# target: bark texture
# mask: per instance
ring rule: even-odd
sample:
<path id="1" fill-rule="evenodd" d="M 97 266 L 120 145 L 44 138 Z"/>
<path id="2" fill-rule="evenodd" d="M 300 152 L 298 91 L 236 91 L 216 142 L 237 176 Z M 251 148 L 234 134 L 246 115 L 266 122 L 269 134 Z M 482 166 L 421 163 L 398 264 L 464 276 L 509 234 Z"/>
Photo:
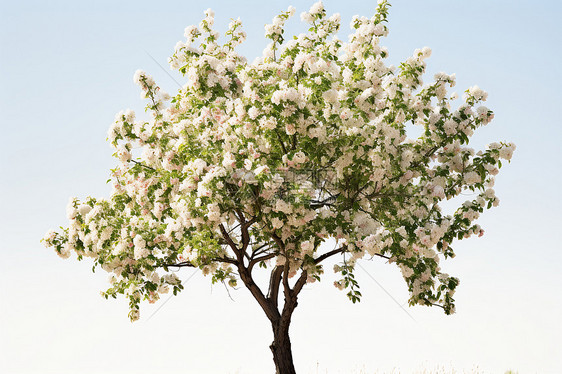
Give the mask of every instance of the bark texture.
<path id="1" fill-rule="evenodd" d="M 298 303 L 298 296 L 309 278 L 306 269 L 300 269 L 300 274 L 292 286 L 289 281 L 289 259 L 283 265 L 276 265 L 271 271 L 268 291 L 265 295 L 262 290 L 255 282 L 252 275 L 252 271 L 255 265 L 286 253 L 284 242 L 277 235 L 271 234 L 272 239 L 278 250 L 265 254 L 262 246 L 257 249 L 246 252 L 250 246 L 251 238 L 249 231 L 250 226 L 255 223 L 255 218 L 247 221 L 242 212 L 237 210 L 242 240 L 241 244 L 234 242 L 223 225 L 219 226 L 224 239 L 224 244 L 228 245 L 233 251 L 235 258 L 228 256 L 221 257 L 219 261 L 236 266 L 241 280 L 259 304 L 272 324 L 274 339 L 270 346 L 277 374 L 296 374 L 293 361 L 289 331 L 292 315 Z M 314 262 L 318 264 L 325 259 L 345 251 L 345 246 L 319 256 Z M 281 293 L 285 298 L 281 309 L 278 300 Z"/>
<path id="2" fill-rule="evenodd" d="M 288 325 L 285 327 L 277 326 L 273 326 L 274 340 L 270 347 L 273 354 L 273 358 L 276 369 L 276 374 L 296 374 L 293 361 L 291 346 L 288 329 Z"/>

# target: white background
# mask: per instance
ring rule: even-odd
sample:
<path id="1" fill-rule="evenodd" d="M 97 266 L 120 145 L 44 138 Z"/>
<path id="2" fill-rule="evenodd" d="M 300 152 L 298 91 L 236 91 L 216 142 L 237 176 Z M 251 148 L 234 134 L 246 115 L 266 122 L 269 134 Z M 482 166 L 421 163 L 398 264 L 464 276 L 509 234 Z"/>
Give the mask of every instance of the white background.
<path id="1" fill-rule="evenodd" d="M 138 67 L 147 70 L 170 93 L 178 87 L 162 68 L 187 25 L 197 24 L 208 6 L 217 11 L 216 26 L 223 33 L 230 18 L 241 17 L 250 38 L 240 50 L 252 61 L 266 45 L 262 26 L 291 1 L 125 1 L 121 2 L 25 1 L 0 3 L 0 120 L 2 135 L 0 174 L 0 373 L 266 373 L 274 371 L 269 346 L 272 336 L 267 319 L 245 289 L 231 292 L 232 301 L 222 286 L 211 287 L 210 280 L 196 273 L 181 294 L 164 304 L 142 305 L 140 322 L 128 322 L 126 300 L 106 301 L 98 295 L 107 285 L 104 271 L 92 275 L 90 262 L 64 261 L 38 243 L 47 230 L 66 224 L 65 207 L 69 197 L 104 196 L 110 192 L 106 181 L 113 163 L 105 134 L 117 111 L 130 107 L 140 113 L 144 105 L 131 78 Z M 487 105 L 497 113 L 494 121 L 475 135 L 475 148 L 497 140 L 515 141 L 518 148 L 511 163 L 502 168 L 495 188 L 502 204 L 479 219 L 487 235 L 456 244 L 457 258 L 442 263 L 443 270 L 460 278 L 456 316 L 445 316 L 440 309 L 419 307 L 404 310 L 369 277 L 373 277 L 402 305 L 407 301 L 407 289 L 397 270 L 381 261 L 363 262 L 357 273 L 364 299 L 356 306 L 331 285 L 334 278 L 327 274 L 323 283 L 307 286 L 300 299 L 291 330 L 296 367 L 299 373 L 375 373 L 399 368 L 403 372 L 439 368 L 496 373 L 512 369 L 525 373 L 562 373 L 559 357 L 562 328 L 560 217 L 560 109 L 561 7 L 559 2 L 395 0 L 390 15 L 390 36 L 382 42 L 390 51 L 390 62 L 397 64 L 419 47 L 432 46 L 426 82 L 438 71 L 456 73 L 458 94 L 476 83 L 490 93 Z M 345 39 L 352 14 L 372 16 L 375 1 L 326 1 L 327 13 L 341 12 L 343 21 L 341 39 Z M 308 9 L 312 1 L 293 1 L 298 13 Z M 297 16 L 288 31 L 302 31 Z M 193 269 L 180 272 L 180 279 L 188 279 Z"/>

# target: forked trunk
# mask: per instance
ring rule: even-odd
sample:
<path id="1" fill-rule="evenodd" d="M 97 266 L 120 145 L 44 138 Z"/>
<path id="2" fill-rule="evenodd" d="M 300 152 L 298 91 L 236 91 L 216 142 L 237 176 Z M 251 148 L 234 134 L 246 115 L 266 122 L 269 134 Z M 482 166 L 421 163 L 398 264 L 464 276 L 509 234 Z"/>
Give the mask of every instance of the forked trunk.
<path id="1" fill-rule="evenodd" d="M 270 347 L 273 354 L 274 363 L 276 368 L 276 374 L 296 374 L 294 366 L 289 335 L 289 327 L 291 320 L 292 314 L 297 306 L 297 298 L 299 293 L 306 282 L 307 278 L 307 274 L 304 270 L 292 289 L 291 290 L 287 280 L 283 285 L 285 298 L 282 311 L 279 311 L 277 302 L 279 294 L 279 288 L 282 278 L 283 271 L 287 272 L 288 266 L 277 266 L 271 275 L 269 291 L 267 298 L 262 292 L 252 279 L 251 274 L 244 266 L 238 266 L 241 278 L 254 297 L 259 303 L 272 325 L 274 339 Z M 242 263 L 244 259 L 238 259 Z"/>
<path id="2" fill-rule="evenodd" d="M 270 347 L 273 354 L 273 357 L 276 369 L 276 374 L 296 374 L 294 366 L 288 329 L 290 325 L 273 324 L 274 340 Z"/>

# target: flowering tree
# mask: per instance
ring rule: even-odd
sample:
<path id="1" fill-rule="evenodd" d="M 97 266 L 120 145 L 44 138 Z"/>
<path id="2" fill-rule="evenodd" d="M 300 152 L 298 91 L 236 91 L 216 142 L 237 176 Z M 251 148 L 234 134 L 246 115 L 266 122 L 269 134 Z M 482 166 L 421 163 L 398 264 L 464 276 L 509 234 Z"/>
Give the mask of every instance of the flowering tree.
<path id="1" fill-rule="evenodd" d="M 410 292 L 409 304 L 440 305 L 446 314 L 454 313 L 454 293 L 459 280 L 440 271 L 440 259 L 455 256 L 451 243 L 484 232 L 474 221 L 486 209 L 499 204 L 492 187 L 502 159 L 509 160 L 516 146 L 510 143 L 493 143 L 478 153 L 467 146 L 474 131 L 492 120 L 492 112 L 480 104 L 488 95 L 477 87 L 469 88 L 457 109 L 450 107 L 457 97 L 446 90 L 455 84 L 455 76 L 439 72 L 430 84 L 421 83 L 430 49 L 418 50 L 397 68 L 384 65 L 387 51 L 378 40 L 388 32 L 385 25 L 389 4 L 381 0 L 373 18 L 353 17 L 349 42 L 343 43 L 335 35 L 341 25 L 338 13 L 328 18 L 321 1 L 300 16 L 310 27 L 308 32 L 285 42 L 283 25 L 296 12 L 292 6 L 266 26 L 266 37 L 271 40 L 262 57 L 250 64 L 234 50 L 245 38 L 239 19 L 230 23 L 225 44 L 218 45 L 218 33 L 213 30 L 213 12 L 208 10 L 199 27 L 191 26 L 185 30 L 186 42 L 178 42 L 169 65 L 187 77 L 187 82 L 173 98 L 161 90 L 147 73 L 138 70 L 134 78 L 148 102 L 149 120 L 137 120 L 130 109 L 118 114 L 108 133 L 119 163 L 112 173 L 113 191 L 108 199 L 70 200 L 67 210 L 70 227 L 47 234 L 43 241 L 65 259 L 74 251 L 80 259 L 90 256 L 96 265 L 111 273 L 111 287 L 102 294 L 107 298 L 123 294 L 129 299 L 131 321 L 138 319 L 141 299 L 154 302 L 171 289 L 175 295 L 183 286 L 170 268 L 197 267 L 214 282 L 241 283 L 250 291 L 272 324 L 274 340 L 271 346 L 277 373 L 295 373 L 288 330 L 303 285 L 322 279 L 323 261 L 335 255 L 342 261 L 333 268 L 342 278 L 334 284 L 355 303 L 361 296 L 354 274 L 356 260 L 378 256 L 399 267 Z M 447 216 L 439 205 L 467 190 L 474 192 L 474 199 L 465 202 Z M 269 284 L 264 287 L 253 281 L 258 270 L 269 271 Z M 422 129 L 420 136 L 408 138 L 414 125 Z M 331 239 L 337 243 L 330 251 L 321 244 Z"/>

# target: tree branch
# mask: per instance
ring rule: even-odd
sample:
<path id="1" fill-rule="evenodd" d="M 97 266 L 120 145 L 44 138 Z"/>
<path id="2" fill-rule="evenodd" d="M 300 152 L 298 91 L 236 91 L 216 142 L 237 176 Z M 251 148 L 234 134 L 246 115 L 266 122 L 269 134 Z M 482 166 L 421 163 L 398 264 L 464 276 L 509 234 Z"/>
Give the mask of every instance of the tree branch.
<path id="1" fill-rule="evenodd" d="M 388 260 L 389 260 L 392 258 L 381 254 L 375 254 L 375 256 L 376 256 L 387 259 Z"/>
<path id="2" fill-rule="evenodd" d="M 283 267 L 283 274 L 282 279 L 284 290 L 285 299 L 288 300 L 291 298 L 291 290 L 288 279 L 289 267 L 289 261 L 286 257 Z"/>
<path id="3" fill-rule="evenodd" d="M 220 262 L 228 263 L 236 265 L 238 265 L 238 261 L 237 260 L 224 256 L 226 257 L 222 257 L 215 259 Z"/>
<path id="4" fill-rule="evenodd" d="M 270 300 L 266 297 L 258 286 L 254 281 L 250 273 L 246 267 L 242 263 L 238 263 L 238 268 L 241 279 L 245 285 L 252 294 L 256 300 L 260 305 L 266 314 L 269 319 L 273 322 L 279 320 L 280 316 L 279 312 Z"/>
<path id="5" fill-rule="evenodd" d="M 243 257 L 240 251 L 226 230 L 223 224 L 220 224 L 219 227 L 224 239 L 225 239 L 228 244 L 235 254 L 237 258 L 238 262 L 243 263 Z"/>
<path id="6" fill-rule="evenodd" d="M 335 249 L 324 254 L 315 259 L 315 264 L 317 264 L 330 257 L 337 254 L 342 253 L 346 250 L 347 250 L 347 246 L 345 245 L 337 249 Z"/>
<path id="7" fill-rule="evenodd" d="M 133 159 L 130 160 L 130 161 L 142 167 L 149 169 L 153 171 L 157 171 L 157 170 L 149 166 L 143 164 Z"/>
<path id="8" fill-rule="evenodd" d="M 285 248 L 282 240 L 274 233 L 272 233 L 271 236 L 276 243 L 279 248 L 279 250 L 283 253 L 285 253 Z"/>
<path id="9" fill-rule="evenodd" d="M 160 266 L 167 268 L 168 267 L 179 267 L 177 268 L 186 267 L 194 267 L 196 266 L 187 261 L 186 261 L 175 264 L 164 264 Z"/>
<path id="10" fill-rule="evenodd" d="M 275 253 L 271 253 L 260 257 L 257 257 L 253 259 L 249 262 L 248 269 L 251 272 L 252 269 L 255 264 L 259 263 L 259 262 L 268 260 L 269 259 L 273 258 L 278 255 Z"/>
<path id="11" fill-rule="evenodd" d="M 284 267 L 278 265 L 272 270 L 271 274 L 268 293 L 267 299 L 270 300 L 276 309 L 278 308 L 278 301 L 279 287 L 281 282 L 281 278 L 283 273 Z"/>
<path id="12" fill-rule="evenodd" d="M 306 283 L 308 276 L 307 271 L 303 269 L 301 275 L 295 284 L 293 288 L 293 293 L 292 297 L 296 298 L 298 294 L 299 294 L 303 287 Z"/>
<path id="13" fill-rule="evenodd" d="M 264 295 L 262 291 L 254 281 L 248 268 L 244 266 L 244 254 L 236 245 L 230 237 L 221 223 L 219 227 L 224 238 L 235 253 L 238 260 L 231 262 L 237 266 L 240 278 L 262 308 L 271 322 L 279 320 L 280 315 L 276 307 L 274 308 L 269 300 Z M 242 230 L 248 230 L 243 226 L 246 222 L 242 215 L 241 218 Z"/>
<path id="14" fill-rule="evenodd" d="M 325 199 L 321 201 L 315 200 L 310 200 L 310 208 L 312 209 L 316 209 L 321 208 L 325 206 L 331 206 L 335 205 L 329 202 L 337 199 L 337 196 L 334 196 L 330 194 L 330 196 Z"/>
<path id="15" fill-rule="evenodd" d="M 292 314 L 298 304 L 298 295 L 301 290 L 306 283 L 308 276 L 306 270 L 303 270 L 292 291 L 289 287 L 289 292 L 285 294 L 285 300 L 279 324 L 281 329 L 288 329 L 291 319 Z"/>
<path id="16" fill-rule="evenodd" d="M 259 246 L 258 248 L 254 249 L 252 245 L 252 252 L 251 259 L 255 258 L 254 257 L 266 252 L 268 250 L 261 250 L 264 248 L 268 247 L 273 243 L 270 242 L 266 243 L 265 243 Z"/>

